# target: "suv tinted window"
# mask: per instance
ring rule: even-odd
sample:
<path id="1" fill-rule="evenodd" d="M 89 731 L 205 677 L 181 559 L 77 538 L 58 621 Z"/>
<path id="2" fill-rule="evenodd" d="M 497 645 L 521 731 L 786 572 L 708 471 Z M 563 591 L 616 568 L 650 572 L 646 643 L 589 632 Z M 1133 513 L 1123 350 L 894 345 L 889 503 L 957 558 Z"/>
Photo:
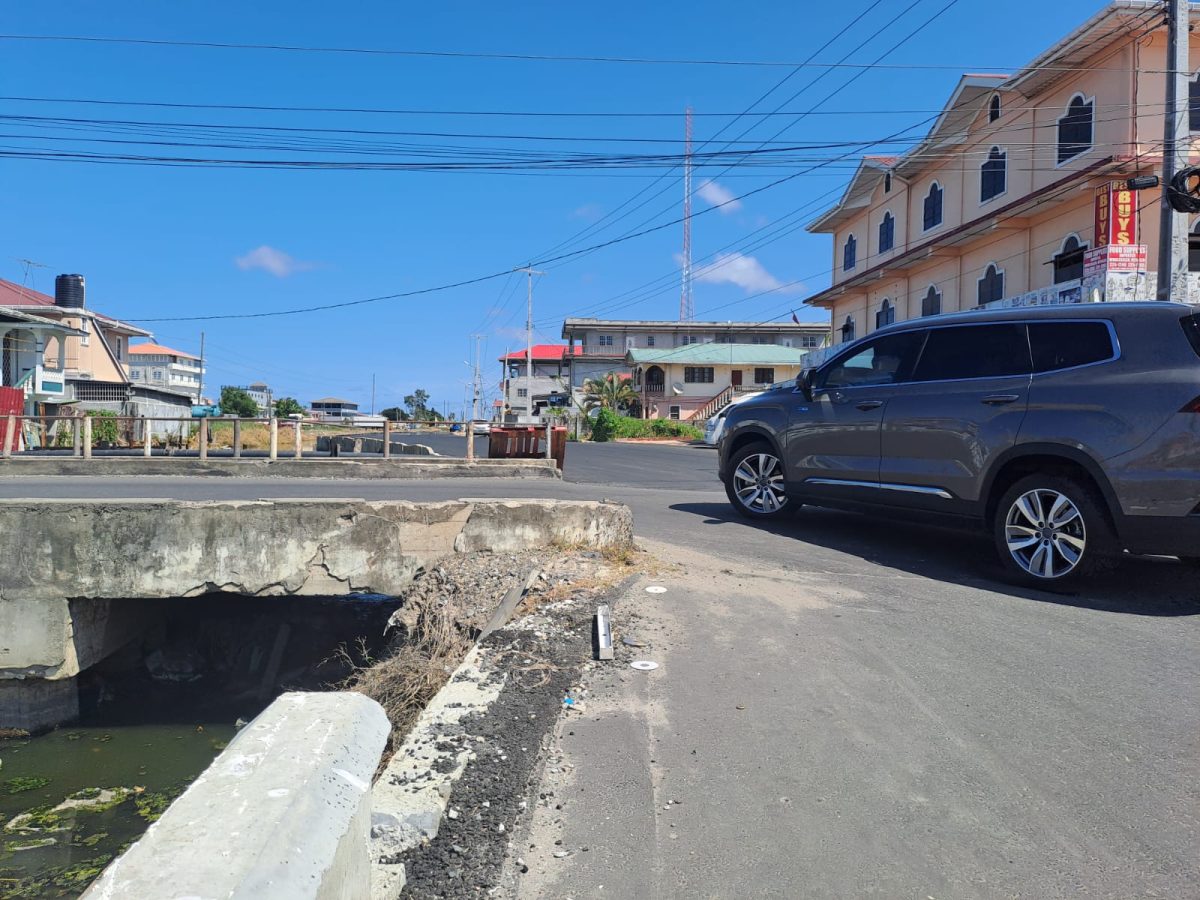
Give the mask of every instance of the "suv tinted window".
<path id="1" fill-rule="evenodd" d="M 1181 323 L 1192 347 L 1198 356 L 1200 356 L 1200 315 L 1192 315 L 1182 319 Z"/>
<path id="2" fill-rule="evenodd" d="M 1032 322 L 1028 325 L 1034 370 L 1040 373 L 1108 360 L 1115 354 L 1108 326 L 1102 322 Z"/>
<path id="3" fill-rule="evenodd" d="M 1031 361 L 1024 323 L 1003 323 L 991 325 L 971 325 L 931 329 L 923 352 L 913 377 L 914 381 L 948 380 L 1030 374 Z"/>
<path id="4" fill-rule="evenodd" d="M 908 380 L 924 339 L 925 331 L 909 331 L 883 336 L 866 342 L 817 376 L 816 385 L 817 389 L 826 389 L 895 383 Z"/>

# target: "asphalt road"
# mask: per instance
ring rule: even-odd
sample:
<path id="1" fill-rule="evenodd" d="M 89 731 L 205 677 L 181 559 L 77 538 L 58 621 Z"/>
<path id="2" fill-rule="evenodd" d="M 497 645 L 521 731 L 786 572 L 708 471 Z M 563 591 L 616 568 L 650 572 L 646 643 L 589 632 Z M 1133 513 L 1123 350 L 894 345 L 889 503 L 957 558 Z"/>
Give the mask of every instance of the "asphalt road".
<path id="1" fill-rule="evenodd" d="M 561 813 L 561 837 L 574 854 L 523 886 L 524 896 L 803 897 L 1200 897 L 1200 577 L 1170 559 L 1130 559 L 1111 576 L 1064 594 L 1029 591 L 1004 584 L 987 539 L 970 531 L 929 528 L 813 509 L 768 527 L 734 518 L 715 479 L 713 451 L 684 445 L 571 445 L 567 450 L 567 480 L 402 482 L 265 479 L 0 479 L 0 497 L 353 497 L 425 500 L 468 496 L 607 497 L 631 504 L 639 537 L 674 567 L 662 574 L 666 595 L 634 594 L 617 605 L 621 624 L 655 635 L 649 653 L 663 665 L 649 678 L 614 669 L 597 691 L 596 714 L 562 740 L 575 768 L 572 800 Z"/>

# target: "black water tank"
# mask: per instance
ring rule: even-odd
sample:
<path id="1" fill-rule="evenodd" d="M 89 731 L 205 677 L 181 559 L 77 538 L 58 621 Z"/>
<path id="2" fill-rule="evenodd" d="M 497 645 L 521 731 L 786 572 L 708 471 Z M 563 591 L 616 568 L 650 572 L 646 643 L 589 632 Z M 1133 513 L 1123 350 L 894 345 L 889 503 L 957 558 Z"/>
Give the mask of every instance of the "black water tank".
<path id="1" fill-rule="evenodd" d="M 69 308 L 83 308 L 85 304 L 85 280 L 83 276 L 78 274 L 59 274 L 55 280 L 55 302 L 57 306 Z"/>

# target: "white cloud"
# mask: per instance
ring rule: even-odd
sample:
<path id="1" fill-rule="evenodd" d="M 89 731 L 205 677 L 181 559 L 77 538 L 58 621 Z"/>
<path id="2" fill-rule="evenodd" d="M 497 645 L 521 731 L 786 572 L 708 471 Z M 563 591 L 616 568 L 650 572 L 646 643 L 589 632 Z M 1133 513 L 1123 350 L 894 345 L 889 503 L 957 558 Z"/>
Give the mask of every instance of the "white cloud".
<path id="1" fill-rule="evenodd" d="M 711 179 L 701 184 L 696 192 L 701 198 L 713 206 L 719 206 L 719 211 L 723 214 L 728 214 L 738 211 L 742 206 L 741 200 L 735 200 L 735 196 L 731 191 Z"/>
<path id="2" fill-rule="evenodd" d="M 235 259 L 235 264 L 241 270 L 262 269 L 279 278 L 284 278 L 301 271 L 307 271 L 316 267 L 315 263 L 296 259 L 285 252 L 267 245 L 263 245 Z"/>
<path id="3" fill-rule="evenodd" d="M 599 204 L 589 203 L 580 206 L 571 212 L 570 218 L 583 220 L 589 222 L 593 222 L 597 221 L 603 217 L 603 209 Z"/>
<path id="4" fill-rule="evenodd" d="M 696 281 L 714 284 L 733 284 L 751 293 L 782 288 L 783 284 L 764 267 L 756 258 L 738 253 L 719 254 L 713 263 L 700 266 L 694 277 Z M 802 285 L 792 285 L 787 288 L 789 292 L 802 289 Z"/>

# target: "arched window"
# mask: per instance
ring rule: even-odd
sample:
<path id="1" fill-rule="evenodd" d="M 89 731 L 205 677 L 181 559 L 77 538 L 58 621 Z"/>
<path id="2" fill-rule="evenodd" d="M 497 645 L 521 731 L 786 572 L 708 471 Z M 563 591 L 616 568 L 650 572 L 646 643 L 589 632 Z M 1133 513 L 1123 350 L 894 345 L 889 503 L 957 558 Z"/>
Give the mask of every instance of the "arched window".
<path id="1" fill-rule="evenodd" d="M 1072 234 L 1065 239 L 1059 251 L 1053 258 L 1053 283 L 1058 284 L 1082 278 L 1084 266 L 1084 255 L 1089 245 L 1081 243 L 1077 235 Z"/>
<path id="2" fill-rule="evenodd" d="M 879 309 L 876 314 L 875 319 L 875 327 L 878 329 L 894 323 L 895 319 L 895 309 L 889 298 L 884 298 Z"/>
<path id="3" fill-rule="evenodd" d="M 842 343 L 846 343 L 855 340 L 855 322 L 853 316 L 848 315 L 843 325 L 840 330 Z"/>
<path id="4" fill-rule="evenodd" d="M 880 223 L 879 228 L 879 243 L 878 248 L 880 253 L 888 251 L 892 249 L 894 245 L 894 239 L 895 221 L 890 211 L 886 211 Z"/>
<path id="5" fill-rule="evenodd" d="M 925 316 L 940 315 L 942 307 L 942 295 L 937 290 L 935 286 L 931 285 L 926 294 L 922 299 L 921 308 L 921 316 Z"/>
<path id="6" fill-rule="evenodd" d="M 923 209 L 923 228 L 927 231 L 941 224 L 943 219 L 943 188 L 935 181 L 930 187 L 929 191 L 924 200 Z"/>
<path id="7" fill-rule="evenodd" d="M 1189 130 L 1192 132 L 1200 132 L 1200 72 L 1190 79 L 1188 84 L 1189 98 Z"/>
<path id="8" fill-rule="evenodd" d="M 1061 165 L 1067 161 L 1089 150 L 1092 146 L 1094 102 L 1084 98 L 1082 94 L 1076 94 L 1071 100 L 1064 115 L 1058 119 L 1058 131 L 1057 164 Z"/>
<path id="9" fill-rule="evenodd" d="M 852 270 L 856 264 L 856 237 L 852 234 L 847 237 L 844 247 L 843 254 L 843 270 L 846 271 Z"/>
<path id="10" fill-rule="evenodd" d="M 992 262 L 987 267 L 983 275 L 978 282 L 978 301 L 980 305 L 1004 299 L 1004 273 Z"/>
<path id="11" fill-rule="evenodd" d="M 885 174 L 884 179 L 884 193 L 890 193 L 892 186 L 892 177 L 890 172 Z"/>
<path id="12" fill-rule="evenodd" d="M 1001 97 L 997 94 L 993 94 L 989 103 L 989 109 L 988 118 L 989 122 L 995 122 L 1001 117 Z"/>
<path id="13" fill-rule="evenodd" d="M 1004 193 L 1006 189 L 1006 153 L 993 146 L 981 167 L 980 198 L 981 203 L 985 202 Z"/>

